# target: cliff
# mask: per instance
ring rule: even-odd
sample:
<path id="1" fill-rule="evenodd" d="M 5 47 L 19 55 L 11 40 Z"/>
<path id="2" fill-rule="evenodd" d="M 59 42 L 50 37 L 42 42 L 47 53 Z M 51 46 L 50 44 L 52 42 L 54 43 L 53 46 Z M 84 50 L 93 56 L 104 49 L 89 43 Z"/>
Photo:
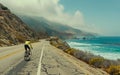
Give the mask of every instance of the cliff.
<path id="1" fill-rule="evenodd" d="M 45 33 L 50 36 L 56 36 L 62 39 L 67 39 L 81 37 L 85 37 L 83 36 L 88 37 L 95 37 L 96 35 L 97 34 L 87 32 L 77 29 L 74 28 L 69 26 L 70 25 L 67 25 L 51 21 L 50 21 L 43 17 L 30 16 L 24 15 L 18 15 L 25 23 L 29 25 L 29 27 L 33 28 L 36 32 L 41 33 Z"/>
<path id="2" fill-rule="evenodd" d="M 38 38 L 37 35 L 37 33 L 30 28 L 23 22 L 21 22 L 23 21 L 16 16 L 17 15 L 12 14 L 10 10 L 6 7 L 1 4 L 0 5 L 0 46 L 9 45 L 21 43 L 25 41 L 27 39 L 34 39 Z"/>

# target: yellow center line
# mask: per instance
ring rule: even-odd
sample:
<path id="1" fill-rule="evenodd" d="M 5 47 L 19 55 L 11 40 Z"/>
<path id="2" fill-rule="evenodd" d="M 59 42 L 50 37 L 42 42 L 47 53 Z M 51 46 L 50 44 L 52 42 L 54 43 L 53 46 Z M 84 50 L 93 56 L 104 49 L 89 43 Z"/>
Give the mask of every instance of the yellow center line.
<path id="1" fill-rule="evenodd" d="M 23 50 L 19 50 L 14 52 L 13 52 L 6 55 L 0 57 L 0 60 L 2 60 L 9 57 L 19 53 L 20 52 L 25 51 Z"/>

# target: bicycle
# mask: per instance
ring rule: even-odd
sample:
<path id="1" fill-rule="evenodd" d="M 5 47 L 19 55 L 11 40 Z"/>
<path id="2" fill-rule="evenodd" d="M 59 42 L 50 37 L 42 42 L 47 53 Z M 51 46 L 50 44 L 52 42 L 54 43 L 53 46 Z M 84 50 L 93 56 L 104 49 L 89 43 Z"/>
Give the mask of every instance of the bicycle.
<path id="1" fill-rule="evenodd" d="M 31 50 L 26 50 L 24 56 L 24 60 L 26 61 L 30 61 L 32 53 Z"/>

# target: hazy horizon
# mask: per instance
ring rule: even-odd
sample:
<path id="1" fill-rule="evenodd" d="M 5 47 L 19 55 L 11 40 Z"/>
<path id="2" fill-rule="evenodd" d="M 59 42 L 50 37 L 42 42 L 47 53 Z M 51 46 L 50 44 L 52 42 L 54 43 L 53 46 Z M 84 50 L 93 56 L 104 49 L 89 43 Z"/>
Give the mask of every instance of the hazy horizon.
<path id="1" fill-rule="evenodd" d="M 98 0 L 100 1 L 93 0 L 89 1 L 81 0 L 46 0 L 18 0 L 0 0 L 0 3 L 4 4 L 6 6 L 14 13 L 20 15 L 29 15 L 33 16 L 44 17 L 51 21 L 55 21 L 56 22 L 65 24 L 69 26 L 71 26 L 78 29 L 84 30 L 90 32 L 98 33 L 105 36 L 120 36 L 120 20 L 119 22 L 120 16 L 120 1 L 118 0 Z"/>

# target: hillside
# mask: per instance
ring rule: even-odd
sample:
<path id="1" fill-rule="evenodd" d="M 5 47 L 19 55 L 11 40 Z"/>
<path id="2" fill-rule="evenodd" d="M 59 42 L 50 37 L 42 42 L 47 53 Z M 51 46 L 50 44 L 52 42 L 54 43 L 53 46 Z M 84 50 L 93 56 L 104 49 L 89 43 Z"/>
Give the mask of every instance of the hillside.
<path id="1" fill-rule="evenodd" d="M 37 38 L 38 38 L 37 35 L 37 33 L 30 28 L 23 22 L 21 22 L 23 21 L 16 16 L 17 15 L 12 14 L 10 10 L 6 7 L 1 4 L 0 5 L 0 46 L 9 45 L 13 44 L 17 44 L 23 42 L 27 39 L 30 38 L 28 39 L 33 39 L 33 40 Z"/>
<path id="2" fill-rule="evenodd" d="M 85 37 L 83 36 L 90 37 L 94 37 L 96 34 L 83 31 L 73 28 L 69 26 L 54 22 L 49 21 L 46 19 L 42 17 L 37 17 L 33 16 L 35 17 L 31 16 L 33 17 L 29 16 L 25 16 L 21 15 L 19 17 L 32 28 L 38 32 L 41 33 L 46 33 L 50 36 L 57 36 L 63 39 L 73 38 L 80 37 Z"/>

